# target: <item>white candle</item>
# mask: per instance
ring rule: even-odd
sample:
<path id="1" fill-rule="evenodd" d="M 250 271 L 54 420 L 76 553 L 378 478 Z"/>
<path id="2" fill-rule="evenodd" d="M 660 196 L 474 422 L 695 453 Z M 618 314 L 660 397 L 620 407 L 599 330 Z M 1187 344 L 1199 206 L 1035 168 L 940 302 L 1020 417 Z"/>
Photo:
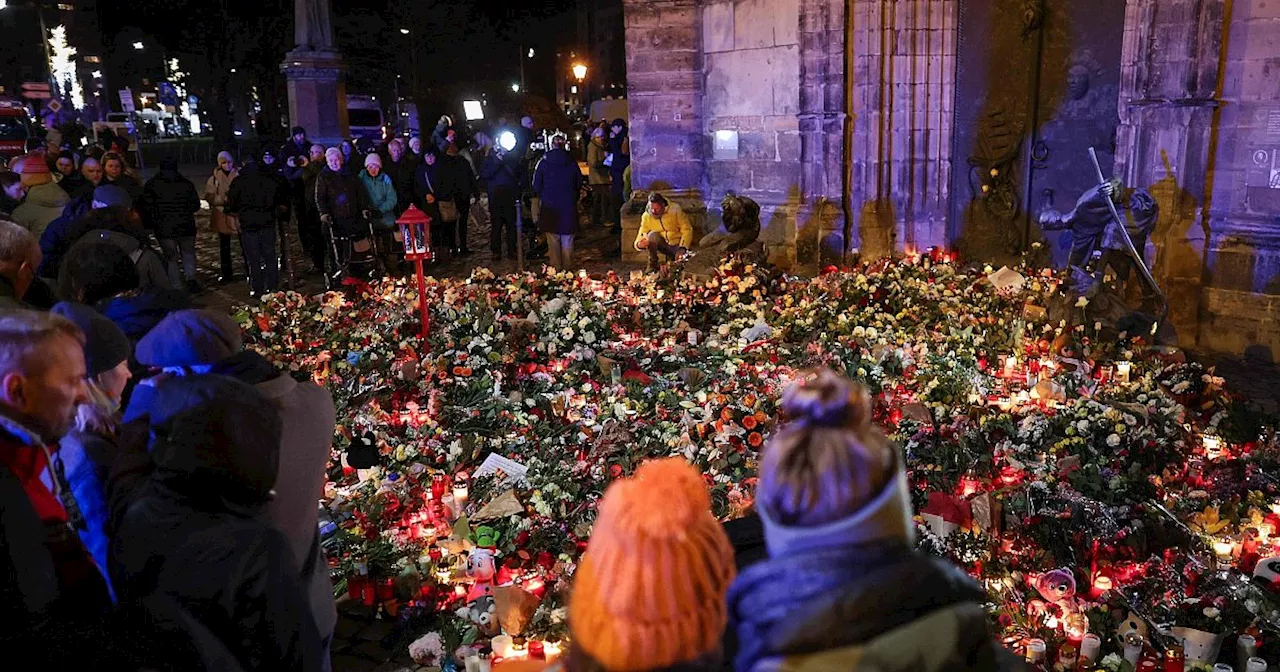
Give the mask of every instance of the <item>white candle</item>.
<path id="1" fill-rule="evenodd" d="M 1116 378 L 1119 383 L 1130 383 L 1131 362 L 1126 361 L 1116 362 Z"/>
<path id="2" fill-rule="evenodd" d="M 552 642 L 548 641 L 544 643 L 544 651 L 546 662 L 553 662 L 559 659 L 562 654 L 561 646 L 559 642 Z"/>
<path id="3" fill-rule="evenodd" d="M 1091 633 L 1087 633 L 1081 641 L 1080 650 L 1080 656 L 1090 663 L 1094 662 L 1100 653 L 1101 641 L 1098 635 Z"/>
<path id="4" fill-rule="evenodd" d="M 1010 355 L 1005 359 L 1004 366 L 1004 375 L 1007 377 L 1012 377 L 1018 365 L 1018 358 L 1014 355 Z"/>
<path id="5" fill-rule="evenodd" d="M 492 638 L 491 643 L 491 647 L 493 651 L 493 655 L 505 659 L 511 657 L 514 650 L 513 638 L 505 634 L 501 634 Z"/>
<path id="6" fill-rule="evenodd" d="M 1212 435 L 1206 435 L 1202 437 L 1202 444 L 1204 448 L 1206 456 L 1211 459 L 1215 459 L 1221 455 L 1222 443 L 1220 437 Z"/>

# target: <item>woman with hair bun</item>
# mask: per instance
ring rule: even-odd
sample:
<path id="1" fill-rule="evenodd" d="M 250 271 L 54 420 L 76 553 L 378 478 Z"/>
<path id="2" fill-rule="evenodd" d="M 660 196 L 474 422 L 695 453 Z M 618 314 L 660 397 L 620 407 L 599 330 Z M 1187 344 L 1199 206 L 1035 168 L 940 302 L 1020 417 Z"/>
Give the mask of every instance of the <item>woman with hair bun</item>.
<path id="1" fill-rule="evenodd" d="M 914 551 L 914 527 L 907 480 L 899 451 L 871 422 L 871 400 L 866 388 L 824 368 L 807 374 L 783 395 L 782 409 L 788 424 L 773 437 L 762 452 L 756 506 L 763 528 L 769 558 L 743 570 L 729 592 L 728 605 L 740 644 L 735 667 L 740 672 L 783 669 L 794 670 L 824 669 L 927 672 L 932 671 L 1019 669 L 1016 659 L 993 642 L 983 607 L 984 591 L 957 567 Z"/>

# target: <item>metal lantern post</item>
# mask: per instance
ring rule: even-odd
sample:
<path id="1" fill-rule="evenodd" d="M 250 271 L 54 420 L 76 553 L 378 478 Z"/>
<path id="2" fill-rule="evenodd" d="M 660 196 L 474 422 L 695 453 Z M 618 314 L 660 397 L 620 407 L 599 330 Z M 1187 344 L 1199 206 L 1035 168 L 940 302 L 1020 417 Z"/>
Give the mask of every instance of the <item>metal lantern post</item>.
<path id="1" fill-rule="evenodd" d="M 430 245 L 430 228 L 431 218 L 415 206 L 411 204 L 397 220 L 402 239 L 405 259 L 414 263 L 415 268 L 421 315 L 422 327 L 421 337 L 425 340 L 428 335 L 430 323 L 429 312 L 426 295 L 426 289 L 423 262 L 432 260 L 433 254 Z"/>

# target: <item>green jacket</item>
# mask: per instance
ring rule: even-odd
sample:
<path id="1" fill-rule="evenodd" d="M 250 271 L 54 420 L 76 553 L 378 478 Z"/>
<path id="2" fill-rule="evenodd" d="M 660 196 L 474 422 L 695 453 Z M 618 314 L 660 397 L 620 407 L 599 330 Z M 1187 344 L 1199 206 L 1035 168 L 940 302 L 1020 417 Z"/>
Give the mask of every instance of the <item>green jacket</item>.
<path id="1" fill-rule="evenodd" d="M 592 140 L 587 143 L 588 184 L 593 185 L 606 185 L 610 183 L 610 177 L 609 168 L 604 165 L 607 153 L 605 146 Z"/>
<path id="2" fill-rule="evenodd" d="M 398 200 L 394 185 L 389 175 L 381 172 L 377 178 L 372 177 L 367 171 L 361 171 L 359 177 L 366 191 L 371 209 L 375 211 L 373 221 L 375 226 L 384 230 L 396 229 L 396 207 Z"/>

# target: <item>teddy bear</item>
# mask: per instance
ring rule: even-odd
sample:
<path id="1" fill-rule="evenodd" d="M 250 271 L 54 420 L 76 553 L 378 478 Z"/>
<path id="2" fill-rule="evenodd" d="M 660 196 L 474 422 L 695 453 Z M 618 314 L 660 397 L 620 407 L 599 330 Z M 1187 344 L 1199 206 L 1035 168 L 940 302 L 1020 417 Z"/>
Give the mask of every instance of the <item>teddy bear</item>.
<path id="1" fill-rule="evenodd" d="M 1030 601 L 1027 612 L 1032 615 L 1046 616 L 1060 622 L 1069 614 L 1078 611 L 1076 595 L 1076 583 L 1074 575 L 1069 569 L 1059 568 L 1036 576 L 1032 581 L 1032 585 L 1043 599 Z"/>
<path id="2" fill-rule="evenodd" d="M 1146 621 L 1130 610 L 1126 616 L 1120 623 L 1116 631 L 1116 639 L 1119 644 L 1123 646 L 1130 635 L 1136 635 L 1146 642 L 1149 633 Z"/>
<path id="3" fill-rule="evenodd" d="M 492 596 L 483 596 L 470 603 L 468 609 L 468 619 L 475 624 L 481 633 L 486 636 L 492 636 L 499 633 L 499 625 L 496 613 L 496 605 Z"/>

